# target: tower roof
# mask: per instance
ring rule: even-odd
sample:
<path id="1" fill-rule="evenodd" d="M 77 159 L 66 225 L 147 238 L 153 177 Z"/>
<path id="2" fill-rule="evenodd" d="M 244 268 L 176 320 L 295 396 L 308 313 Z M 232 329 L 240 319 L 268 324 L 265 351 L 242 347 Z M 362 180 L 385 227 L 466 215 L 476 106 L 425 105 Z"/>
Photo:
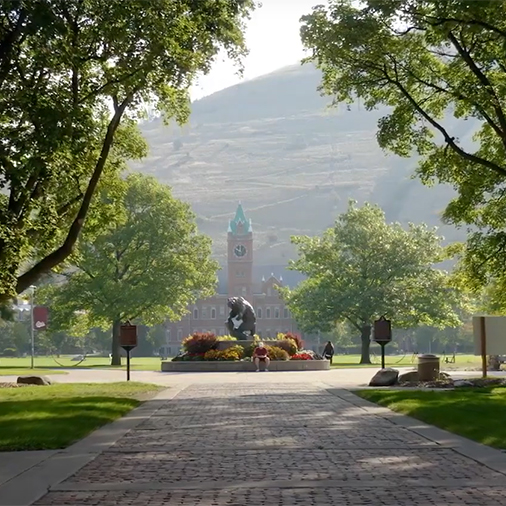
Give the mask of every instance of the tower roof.
<path id="1" fill-rule="evenodd" d="M 252 232 L 252 225 L 251 221 L 246 218 L 243 208 L 239 201 L 236 211 L 234 219 L 229 222 L 228 232 L 234 235 L 238 236 L 242 235 L 246 235 Z"/>

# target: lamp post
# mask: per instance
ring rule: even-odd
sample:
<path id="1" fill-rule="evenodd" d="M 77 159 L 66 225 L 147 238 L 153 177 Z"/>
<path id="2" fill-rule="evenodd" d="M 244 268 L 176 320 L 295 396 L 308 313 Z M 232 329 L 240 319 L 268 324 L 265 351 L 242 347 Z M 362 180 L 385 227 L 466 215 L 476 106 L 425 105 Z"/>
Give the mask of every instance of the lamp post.
<path id="1" fill-rule="evenodd" d="M 34 361 L 35 347 L 34 324 L 34 298 L 36 286 L 32 285 L 30 286 L 31 292 L 30 305 L 31 319 L 30 327 L 31 343 L 31 369 L 34 369 Z"/>

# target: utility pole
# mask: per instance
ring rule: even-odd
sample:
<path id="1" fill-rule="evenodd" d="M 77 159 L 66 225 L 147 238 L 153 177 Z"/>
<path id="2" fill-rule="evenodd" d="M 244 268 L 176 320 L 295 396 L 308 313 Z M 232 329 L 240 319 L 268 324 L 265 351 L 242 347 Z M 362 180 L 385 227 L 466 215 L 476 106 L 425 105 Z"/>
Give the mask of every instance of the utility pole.
<path id="1" fill-rule="evenodd" d="M 35 346 L 34 323 L 34 301 L 35 289 L 36 287 L 32 285 L 31 287 L 30 285 L 31 292 L 30 305 L 31 319 L 30 317 L 31 323 L 30 322 L 31 333 L 31 369 L 34 369 L 34 362 Z"/>

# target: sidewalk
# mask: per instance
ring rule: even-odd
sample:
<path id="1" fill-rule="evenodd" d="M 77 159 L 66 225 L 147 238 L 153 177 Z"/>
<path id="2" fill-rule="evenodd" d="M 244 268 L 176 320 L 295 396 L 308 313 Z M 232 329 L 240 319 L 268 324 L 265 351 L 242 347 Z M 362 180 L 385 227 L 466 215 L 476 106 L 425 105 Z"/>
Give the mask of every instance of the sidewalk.
<path id="1" fill-rule="evenodd" d="M 0 485 L 0 505 L 26 505 L 51 506 L 72 505 L 217 506 L 225 505 L 264 506 L 388 505 L 397 506 L 498 506 L 506 496 L 506 455 L 363 401 L 348 391 L 299 375 L 299 383 L 284 381 L 281 375 L 259 373 L 254 384 L 195 384 L 165 391 L 124 418 L 63 451 L 54 453 L 28 471 Z"/>

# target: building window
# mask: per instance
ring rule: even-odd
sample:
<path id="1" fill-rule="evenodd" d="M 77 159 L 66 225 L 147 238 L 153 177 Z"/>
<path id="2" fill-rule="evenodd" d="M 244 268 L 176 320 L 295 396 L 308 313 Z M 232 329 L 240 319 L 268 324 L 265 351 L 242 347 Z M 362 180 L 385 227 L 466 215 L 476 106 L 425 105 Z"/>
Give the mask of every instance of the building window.
<path id="1" fill-rule="evenodd" d="M 202 312 L 202 319 L 207 319 L 208 317 L 207 307 L 202 307 L 201 314 Z"/>
<path id="2" fill-rule="evenodd" d="M 262 308 L 260 307 L 258 308 L 257 309 L 257 315 L 258 319 L 261 319 L 262 317 Z"/>
<path id="3" fill-rule="evenodd" d="M 219 314 L 220 316 L 224 316 L 225 314 L 225 305 L 224 307 L 223 305 L 219 307 Z"/>
<path id="4" fill-rule="evenodd" d="M 270 286 L 267 290 L 267 294 L 268 296 L 272 296 L 272 289 Z"/>
<path id="5" fill-rule="evenodd" d="M 268 308 L 266 308 L 266 318 L 269 319 L 271 318 L 271 310 L 268 306 Z"/>
<path id="6" fill-rule="evenodd" d="M 284 318 L 287 319 L 291 316 L 289 316 L 289 312 L 288 308 L 285 307 L 284 310 L 283 315 L 284 313 Z"/>
<path id="7" fill-rule="evenodd" d="M 199 332 L 199 329 L 195 328 L 194 328 L 192 332 L 194 334 Z"/>
<path id="8" fill-rule="evenodd" d="M 210 332 L 215 335 L 218 335 L 216 333 L 216 329 L 211 329 Z"/>
<path id="9" fill-rule="evenodd" d="M 170 329 L 166 329 L 166 342 L 169 343 L 171 339 L 171 331 Z"/>
<path id="10" fill-rule="evenodd" d="M 280 310 L 277 306 L 274 310 L 274 317 L 275 319 L 279 319 L 280 317 Z"/>
<path id="11" fill-rule="evenodd" d="M 216 319 L 216 310 L 213 306 L 213 308 L 211 308 L 211 319 Z"/>
<path id="12" fill-rule="evenodd" d="M 242 296 L 246 296 L 247 294 L 247 288 L 243 286 L 244 287 L 241 287 L 242 292 Z"/>
<path id="13" fill-rule="evenodd" d="M 245 277 L 245 271 L 243 270 L 239 270 L 237 271 L 236 272 L 236 276 L 239 277 Z"/>
<path id="14" fill-rule="evenodd" d="M 178 341 L 182 341 L 183 337 L 183 329 L 181 328 L 179 328 L 177 332 L 177 335 Z"/>
<path id="15" fill-rule="evenodd" d="M 193 313 L 193 318 L 194 320 L 198 320 L 199 316 L 199 313 L 198 308 L 194 308 Z"/>
<path id="16" fill-rule="evenodd" d="M 271 337 L 271 331 L 272 330 L 268 329 L 266 331 L 266 337 Z"/>

